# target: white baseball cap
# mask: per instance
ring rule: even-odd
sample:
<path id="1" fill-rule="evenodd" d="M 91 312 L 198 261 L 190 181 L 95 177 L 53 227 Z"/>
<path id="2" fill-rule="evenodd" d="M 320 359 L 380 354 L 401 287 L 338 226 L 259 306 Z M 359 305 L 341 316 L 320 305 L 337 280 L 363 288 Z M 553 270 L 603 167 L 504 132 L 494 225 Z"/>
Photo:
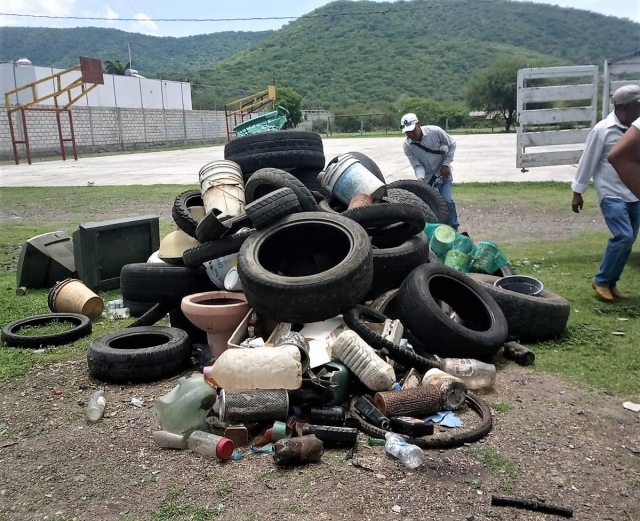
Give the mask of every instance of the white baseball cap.
<path id="1" fill-rule="evenodd" d="M 412 113 L 406 113 L 401 119 L 401 128 L 402 132 L 410 132 L 414 130 L 415 126 L 418 121 L 416 114 Z"/>

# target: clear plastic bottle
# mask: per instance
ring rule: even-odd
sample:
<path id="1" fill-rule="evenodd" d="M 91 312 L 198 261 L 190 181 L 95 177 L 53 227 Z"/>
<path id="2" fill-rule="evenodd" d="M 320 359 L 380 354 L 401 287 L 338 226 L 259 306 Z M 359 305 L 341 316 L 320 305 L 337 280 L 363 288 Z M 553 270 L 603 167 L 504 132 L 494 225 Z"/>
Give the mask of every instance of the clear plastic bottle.
<path id="1" fill-rule="evenodd" d="M 234 452 L 234 444 L 232 440 L 203 431 L 195 430 L 189 437 L 187 442 L 188 448 L 206 457 L 217 458 L 223 460 L 228 460 Z"/>
<path id="2" fill-rule="evenodd" d="M 103 389 L 98 391 L 94 392 L 87 407 L 86 412 L 86 416 L 88 421 L 94 423 L 99 421 L 103 416 L 106 404 L 106 400 Z"/>
<path id="3" fill-rule="evenodd" d="M 361 337 L 351 330 L 347 330 L 340 334 L 334 343 L 332 349 L 333 355 L 337 357 L 370 389 L 374 391 L 386 391 L 392 388 L 396 382 L 394 369 L 386 362 L 376 354 L 376 353 Z"/>
<path id="4" fill-rule="evenodd" d="M 424 454 L 420 447 L 408 443 L 400 436 L 389 431 L 385 436 L 386 440 L 385 447 L 386 452 L 400 460 L 407 468 L 416 469 L 422 465 L 424 461 Z"/>
<path id="5" fill-rule="evenodd" d="M 494 386 L 496 378 L 496 369 L 494 365 L 485 363 L 472 359 L 447 358 L 441 360 L 441 369 L 446 372 L 461 379 L 468 389 L 474 390 Z"/>

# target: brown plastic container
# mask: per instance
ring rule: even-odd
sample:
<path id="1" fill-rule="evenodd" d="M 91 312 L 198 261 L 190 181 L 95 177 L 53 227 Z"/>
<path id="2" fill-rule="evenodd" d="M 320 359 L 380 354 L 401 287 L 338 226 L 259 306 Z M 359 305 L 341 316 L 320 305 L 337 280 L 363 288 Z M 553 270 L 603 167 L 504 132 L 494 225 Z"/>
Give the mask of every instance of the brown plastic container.
<path id="1" fill-rule="evenodd" d="M 104 301 L 81 281 L 77 279 L 65 279 L 54 286 L 50 291 L 48 297 L 48 304 L 51 311 L 57 313 L 76 313 L 84 315 L 94 320 L 100 317 L 104 309 Z"/>

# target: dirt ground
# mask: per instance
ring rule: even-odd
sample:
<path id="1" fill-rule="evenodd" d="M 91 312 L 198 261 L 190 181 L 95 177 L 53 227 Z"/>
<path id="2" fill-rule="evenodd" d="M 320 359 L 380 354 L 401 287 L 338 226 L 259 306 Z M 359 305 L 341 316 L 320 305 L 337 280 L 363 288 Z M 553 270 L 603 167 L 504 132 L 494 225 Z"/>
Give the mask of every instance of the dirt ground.
<path id="1" fill-rule="evenodd" d="M 574 509 L 576 519 L 630 521 L 640 519 L 640 419 L 612 397 L 571 387 L 554 377 L 510 365 L 501 368 L 495 389 L 481 395 L 492 407 L 495 428 L 483 441 L 460 449 L 428 451 L 426 465 L 412 472 L 384 453 L 384 447 L 370 447 L 362 434 L 353 459 L 346 459 L 347 450 L 327 450 L 321 463 L 291 470 L 277 470 L 270 455 L 248 455 L 243 459 L 222 464 L 187 451 L 170 451 L 157 448 L 150 433 L 155 424 L 151 414 L 155 400 L 174 386 L 174 379 L 146 386 L 106 386 L 108 402 L 105 418 L 98 424 L 87 424 L 82 408 L 99 383 L 88 378 L 84 359 L 36 369 L 29 375 L 0 385 L 0 445 L 16 442 L 0 450 L 0 518 L 16 520 L 63 519 L 93 520 L 146 519 L 215 519 L 228 520 L 295 519 L 302 514 L 313 519 L 547 520 L 549 516 L 490 506 L 492 494 L 538 499 Z M 130 403 L 133 396 L 144 400 L 143 408 L 136 408 Z"/>

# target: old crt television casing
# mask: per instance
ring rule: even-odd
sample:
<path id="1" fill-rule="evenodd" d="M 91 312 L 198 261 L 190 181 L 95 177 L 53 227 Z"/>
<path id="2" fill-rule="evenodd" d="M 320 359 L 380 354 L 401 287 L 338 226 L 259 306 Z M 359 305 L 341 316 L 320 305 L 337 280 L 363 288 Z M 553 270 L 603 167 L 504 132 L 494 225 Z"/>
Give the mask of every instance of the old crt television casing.
<path id="1" fill-rule="evenodd" d="M 75 276 L 75 270 L 73 244 L 71 238 L 61 231 L 55 231 L 30 238 L 23 246 L 19 257 L 17 271 L 17 287 L 25 287 L 30 289 L 51 288 L 59 281 Z"/>
<path id="2" fill-rule="evenodd" d="M 159 217 L 152 215 L 127 218 L 106 221 L 82 224 L 73 235 L 75 265 L 80 279 L 90 288 L 95 291 L 105 291 L 120 288 L 120 272 L 123 266 L 130 263 L 146 262 L 151 254 L 159 249 Z"/>

